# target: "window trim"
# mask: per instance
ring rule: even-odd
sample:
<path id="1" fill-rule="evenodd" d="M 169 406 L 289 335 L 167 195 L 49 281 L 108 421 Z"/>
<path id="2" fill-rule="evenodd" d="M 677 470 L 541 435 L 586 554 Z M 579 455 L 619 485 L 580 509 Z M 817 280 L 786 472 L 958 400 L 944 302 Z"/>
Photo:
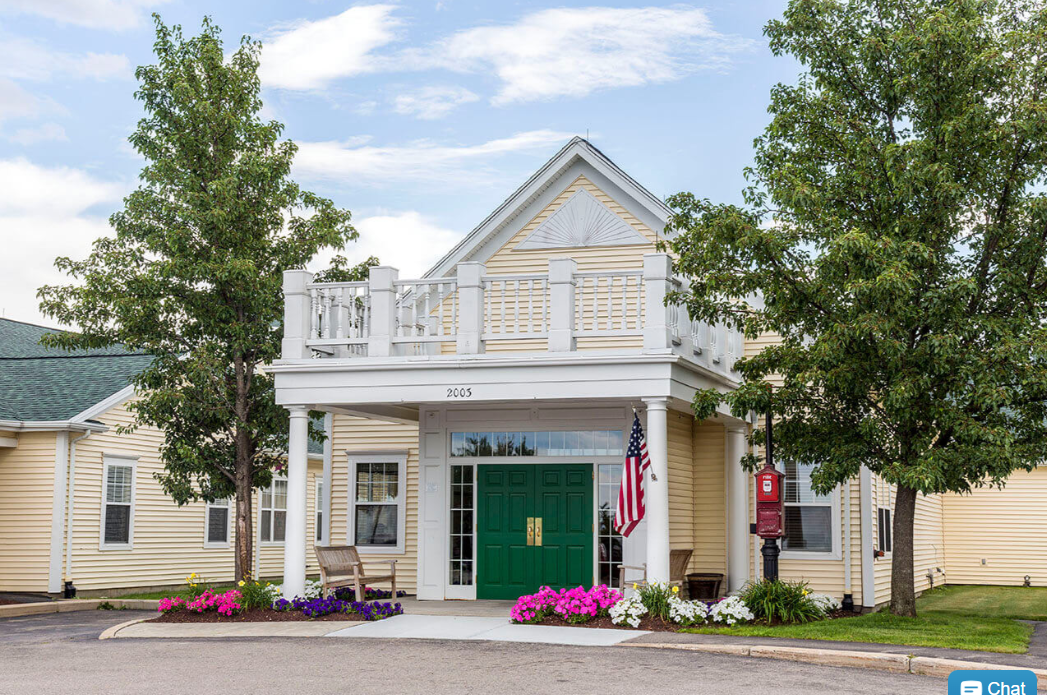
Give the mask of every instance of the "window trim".
<path id="1" fill-rule="evenodd" d="M 883 553 L 880 558 L 891 558 L 893 550 L 893 510 L 889 507 L 877 506 L 876 523 L 877 528 L 876 541 L 877 550 Z M 887 524 L 883 524 L 884 512 L 889 518 Z M 882 540 L 886 537 L 889 547 L 885 548 Z"/>
<path id="2" fill-rule="evenodd" d="M 206 549 L 229 549 L 231 542 L 231 529 L 234 506 L 232 498 L 226 498 L 226 503 L 224 506 L 210 502 L 205 502 L 204 528 L 204 534 L 203 547 Z M 209 541 L 210 517 L 210 513 L 212 508 L 228 509 L 226 528 L 226 540 L 223 542 Z"/>
<path id="3" fill-rule="evenodd" d="M 278 511 L 284 511 L 285 515 L 285 540 L 275 541 L 277 540 L 262 540 L 262 514 L 264 510 L 262 501 L 265 488 L 259 488 L 258 499 L 257 525 L 258 531 L 258 543 L 260 547 L 284 547 L 286 540 L 286 522 L 287 514 L 286 501 L 284 509 Z M 271 492 L 276 481 L 287 481 L 286 475 L 273 475 L 269 488 Z M 270 530 L 272 530 L 274 515 L 271 514 L 270 521 Z M 272 512 L 279 510 L 274 506 L 267 508 Z M 271 499 L 275 499 L 275 495 L 271 495 Z"/>
<path id="4" fill-rule="evenodd" d="M 315 545 L 325 546 L 327 540 L 324 536 L 324 529 L 323 516 L 325 508 L 323 487 L 324 487 L 323 475 L 314 475 L 314 503 L 313 516 L 314 530 L 313 537 Z"/>
<path id="5" fill-rule="evenodd" d="M 138 457 L 114 454 L 103 454 L 103 467 L 101 485 L 99 525 L 99 551 L 112 551 L 117 550 L 124 551 L 133 550 L 134 540 L 134 521 L 136 501 L 136 486 Z M 131 468 L 131 488 L 129 518 L 128 541 L 124 543 L 107 543 L 105 539 L 105 525 L 107 508 L 109 504 L 106 499 L 107 485 L 110 468 L 116 466 Z"/>
<path id="6" fill-rule="evenodd" d="M 385 463 L 394 463 L 398 465 L 397 505 L 397 542 L 395 546 L 356 545 L 358 551 L 365 554 L 386 555 L 403 555 L 406 551 L 407 452 L 397 452 L 368 453 L 363 452 L 347 452 L 348 464 L 347 519 L 347 544 L 355 545 L 356 479 L 358 464 Z"/>
<path id="7" fill-rule="evenodd" d="M 841 486 L 837 486 L 829 495 L 830 499 L 828 504 L 802 503 L 791 503 L 783 502 L 783 513 L 786 506 L 810 506 L 815 507 L 830 506 L 830 527 L 831 550 L 827 551 L 781 550 L 780 559 L 789 560 L 842 561 Z M 777 467 L 783 474 L 785 472 L 783 463 L 778 463 Z M 784 536 L 781 544 L 784 546 Z M 784 499 L 784 488 L 782 494 Z"/>

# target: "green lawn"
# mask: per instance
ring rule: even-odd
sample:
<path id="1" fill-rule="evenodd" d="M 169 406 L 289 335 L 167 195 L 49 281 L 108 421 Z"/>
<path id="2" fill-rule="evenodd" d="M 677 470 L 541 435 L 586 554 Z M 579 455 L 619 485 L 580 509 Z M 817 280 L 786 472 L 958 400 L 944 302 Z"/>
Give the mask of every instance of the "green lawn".
<path id="1" fill-rule="evenodd" d="M 159 600 L 159 599 L 183 594 L 182 590 L 167 589 L 169 590 L 124 594 L 117 596 L 111 596 L 107 598 L 152 600 Z M 223 593 L 234 588 L 233 584 L 210 586 L 206 587 L 215 593 Z"/>
<path id="2" fill-rule="evenodd" d="M 925 594 L 917 601 L 918 617 L 914 619 L 893 616 L 885 612 L 798 625 L 770 626 L 752 625 L 729 628 L 692 628 L 685 631 L 698 633 L 864 642 L 963 649 L 1009 653 L 1026 653 L 1033 627 L 1016 620 L 1043 620 L 1047 611 L 1047 588 L 1001 587 L 956 587 L 939 588 Z"/>

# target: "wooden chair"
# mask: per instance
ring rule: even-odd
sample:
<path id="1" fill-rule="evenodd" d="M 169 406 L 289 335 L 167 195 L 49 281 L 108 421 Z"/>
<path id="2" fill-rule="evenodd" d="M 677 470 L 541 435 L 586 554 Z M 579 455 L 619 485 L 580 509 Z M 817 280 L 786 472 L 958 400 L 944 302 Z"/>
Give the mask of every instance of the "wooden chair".
<path id="1" fill-rule="evenodd" d="M 356 600 L 362 602 L 364 598 L 363 590 L 365 586 L 378 582 L 390 582 L 393 600 L 397 596 L 395 572 L 396 560 L 389 560 L 391 574 L 379 576 L 366 575 L 362 562 L 355 546 L 313 546 L 321 570 L 322 594 L 325 598 L 335 589 L 350 586 L 355 587 Z"/>
<path id="2" fill-rule="evenodd" d="M 679 549 L 670 551 L 670 584 L 683 584 L 687 568 L 693 553 L 693 549 Z M 641 583 L 646 583 L 647 577 L 646 564 L 639 566 L 632 566 L 620 565 L 619 570 L 620 589 L 624 593 L 626 586 L 626 580 L 625 578 L 626 570 L 635 570 L 642 573 Z"/>

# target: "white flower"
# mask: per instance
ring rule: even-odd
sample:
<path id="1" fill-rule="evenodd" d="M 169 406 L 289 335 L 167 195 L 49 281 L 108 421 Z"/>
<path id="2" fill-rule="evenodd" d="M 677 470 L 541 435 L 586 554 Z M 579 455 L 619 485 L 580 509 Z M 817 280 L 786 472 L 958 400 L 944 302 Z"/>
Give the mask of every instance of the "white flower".
<path id="1" fill-rule="evenodd" d="M 648 612 L 637 596 L 633 596 L 619 601 L 609 608 L 609 614 L 614 624 L 617 625 L 627 624 L 634 628 L 639 627 L 641 617 Z"/>
<path id="2" fill-rule="evenodd" d="M 818 607 L 822 613 L 827 615 L 840 608 L 840 603 L 833 597 L 829 595 L 821 593 L 811 593 L 806 596 L 807 600 Z"/>
<path id="3" fill-rule="evenodd" d="M 727 625 L 732 626 L 738 623 L 749 622 L 755 619 L 754 615 L 751 611 L 745 604 L 739 596 L 731 596 L 719 602 L 713 606 L 710 612 L 710 616 L 714 622 L 725 622 Z"/>
<path id="4" fill-rule="evenodd" d="M 685 626 L 689 626 L 705 622 L 709 612 L 705 603 L 698 601 L 685 601 L 680 599 L 676 596 L 671 596 L 668 601 L 670 618 L 674 623 Z"/>

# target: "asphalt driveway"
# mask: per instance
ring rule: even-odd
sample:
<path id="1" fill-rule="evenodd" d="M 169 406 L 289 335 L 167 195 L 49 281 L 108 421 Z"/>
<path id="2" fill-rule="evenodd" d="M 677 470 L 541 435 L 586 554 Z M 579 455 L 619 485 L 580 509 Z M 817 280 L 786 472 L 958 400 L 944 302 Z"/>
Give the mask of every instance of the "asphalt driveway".
<path id="1" fill-rule="evenodd" d="M 73 641 L 97 641 L 99 634 L 109 626 L 134 619 L 154 616 L 156 612 L 146 611 L 118 610 L 107 611 L 101 610 L 89 610 L 6 618 L 0 618 L 0 650 L 14 646 Z"/>

